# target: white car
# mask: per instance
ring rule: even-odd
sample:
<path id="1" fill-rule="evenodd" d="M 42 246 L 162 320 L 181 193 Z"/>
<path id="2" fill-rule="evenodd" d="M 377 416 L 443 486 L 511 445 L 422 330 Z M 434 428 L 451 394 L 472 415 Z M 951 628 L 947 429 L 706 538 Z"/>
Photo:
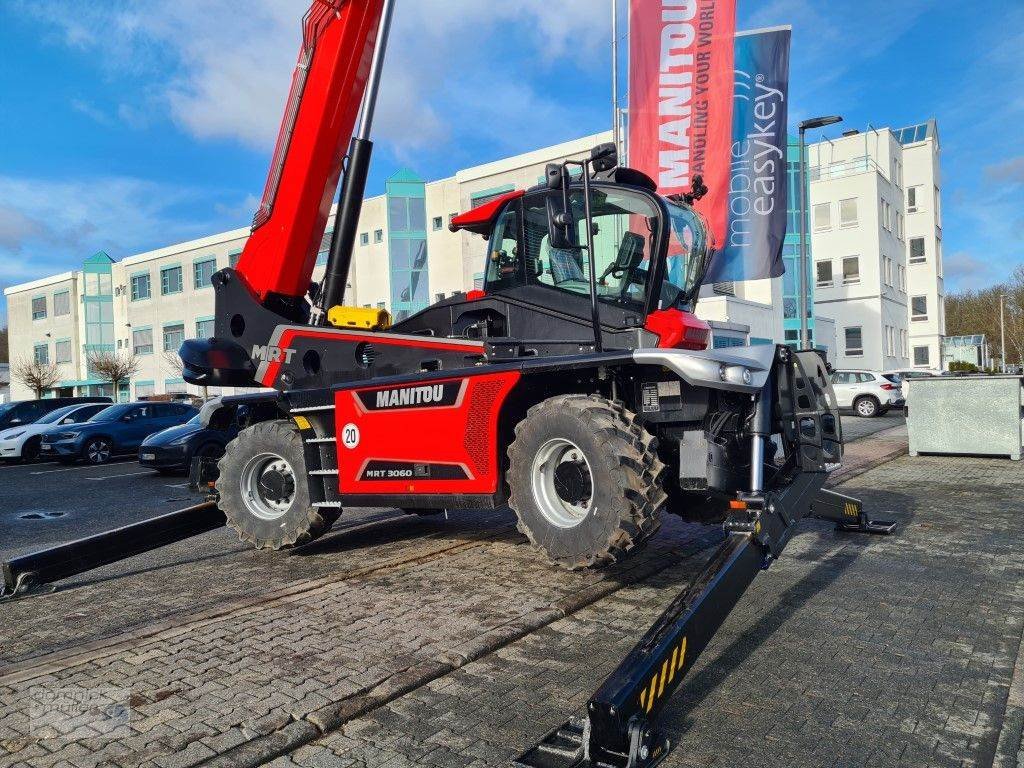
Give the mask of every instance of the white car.
<path id="1" fill-rule="evenodd" d="M 0 459 L 7 461 L 30 460 L 38 457 L 42 434 L 53 427 L 68 424 L 82 423 L 111 405 L 108 401 L 99 403 L 78 403 L 62 407 L 50 412 L 35 422 L 6 429 L 0 432 Z"/>
<path id="2" fill-rule="evenodd" d="M 883 415 L 892 407 L 901 407 L 904 402 L 900 380 L 893 376 L 870 370 L 847 370 L 835 370 L 832 375 L 832 383 L 838 405 L 841 409 L 850 409 L 859 416 L 868 417 Z"/>

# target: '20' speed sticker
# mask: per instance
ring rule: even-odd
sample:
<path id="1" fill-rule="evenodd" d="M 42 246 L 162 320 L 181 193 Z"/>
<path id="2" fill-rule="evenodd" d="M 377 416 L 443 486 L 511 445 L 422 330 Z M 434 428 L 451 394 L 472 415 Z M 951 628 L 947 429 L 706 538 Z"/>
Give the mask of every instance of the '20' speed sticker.
<path id="1" fill-rule="evenodd" d="M 342 442 L 345 447 L 349 449 L 353 449 L 357 447 L 360 441 L 360 432 L 358 427 L 353 423 L 348 423 L 343 427 L 342 434 Z"/>

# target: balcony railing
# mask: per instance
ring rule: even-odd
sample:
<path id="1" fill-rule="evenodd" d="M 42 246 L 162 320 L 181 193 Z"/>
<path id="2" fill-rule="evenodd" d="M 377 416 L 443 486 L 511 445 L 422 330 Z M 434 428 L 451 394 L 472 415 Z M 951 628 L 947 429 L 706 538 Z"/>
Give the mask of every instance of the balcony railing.
<path id="1" fill-rule="evenodd" d="M 837 179 L 873 170 L 887 177 L 880 166 L 868 155 L 851 158 L 844 160 L 808 168 L 808 176 L 810 181 Z"/>

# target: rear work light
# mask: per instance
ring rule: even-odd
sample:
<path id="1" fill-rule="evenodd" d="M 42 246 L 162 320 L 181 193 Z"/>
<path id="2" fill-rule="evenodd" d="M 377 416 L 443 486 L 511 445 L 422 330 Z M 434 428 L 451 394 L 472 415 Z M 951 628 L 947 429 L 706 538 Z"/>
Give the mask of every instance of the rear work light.
<path id="1" fill-rule="evenodd" d="M 886 383 L 888 384 L 883 384 L 881 385 L 881 389 L 887 391 L 891 391 L 897 389 L 897 386 L 893 384 L 890 384 Z"/>

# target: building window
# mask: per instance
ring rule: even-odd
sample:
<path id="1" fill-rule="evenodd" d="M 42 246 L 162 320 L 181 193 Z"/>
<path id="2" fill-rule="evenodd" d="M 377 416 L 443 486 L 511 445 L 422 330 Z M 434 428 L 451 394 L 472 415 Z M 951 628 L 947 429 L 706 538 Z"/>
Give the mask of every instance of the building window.
<path id="1" fill-rule="evenodd" d="M 132 276 L 130 280 L 131 300 L 136 301 L 151 298 L 151 292 L 150 275 L 147 273 Z"/>
<path id="2" fill-rule="evenodd" d="M 831 227 L 830 214 L 830 203 L 821 203 L 814 206 L 814 227 L 815 231 L 827 230 Z"/>
<path id="3" fill-rule="evenodd" d="M 230 269 L 231 268 L 235 268 L 240 260 L 242 253 L 241 251 L 236 251 L 229 254 L 228 259 Z"/>
<path id="4" fill-rule="evenodd" d="M 216 269 L 216 260 L 212 258 L 194 262 L 194 289 L 204 288 L 212 285 L 211 279 Z"/>
<path id="5" fill-rule="evenodd" d="M 883 257 L 884 279 L 885 284 L 892 287 L 893 273 L 893 261 L 887 257 Z"/>
<path id="6" fill-rule="evenodd" d="M 177 324 L 165 326 L 163 330 L 163 350 L 175 352 L 180 348 L 184 341 L 184 324 Z"/>
<path id="7" fill-rule="evenodd" d="M 377 302 L 377 308 L 380 309 L 386 309 L 386 302 L 382 301 L 378 301 L 380 302 Z M 367 305 L 368 307 L 371 305 Z"/>
<path id="8" fill-rule="evenodd" d="M 360 234 L 360 246 L 367 246 L 369 243 L 369 232 L 364 232 Z"/>
<path id="9" fill-rule="evenodd" d="M 735 283 L 732 281 L 725 281 L 713 283 L 713 292 L 718 295 L 735 296 Z"/>
<path id="10" fill-rule="evenodd" d="M 134 329 L 132 335 L 132 349 L 134 354 L 139 355 L 147 355 L 153 353 L 153 349 L 152 330 L 148 328 L 142 329 Z"/>
<path id="11" fill-rule="evenodd" d="M 215 333 L 215 321 L 211 319 L 196 320 L 196 339 L 203 339 L 212 338 Z"/>
<path id="12" fill-rule="evenodd" d="M 162 295 L 166 295 L 180 293 L 183 289 L 182 270 L 181 266 L 166 267 L 161 269 L 161 291 Z"/>
<path id="13" fill-rule="evenodd" d="M 849 327 L 844 329 L 845 335 L 845 355 L 850 357 L 855 356 L 862 356 L 864 352 L 862 340 L 862 327 Z"/>
<path id="14" fill-rule="evenodd" d="M 35 363 L 41 365 L 49 365 L 49 352 L 47 344 L 35 344 L 33 352 L 33 358 Z"/>
<path id="15" fill-rule="evenodd" d="M 65 364 L 71 362 L 71 341 L 68 339 L 64 340 L 58 340 L 55 344 L 55 359 L 57 364 Z"/>
<path id="16" fill-rule="evenodd" d="M 154 395 L 155 391 L 154 383 L 150 381 L 151 382 L 138 382 L 136 385 L 136 398 L 148 397 Z"/>
<path id="17" fill-rule="evenodd" d="M 913 362 L 914 366 L 928 366 L 930 361 L 930 351 L 928 346 L 915 346 L 913 349 Z"/>
<path id="18" fill-rule="evenodd" d="M 925 241 L 923 237 L 916 237 L 910 239 L 909 259 L 909 263 L 913 264 L 926 262 Z"/>
<path id="19" fill-rule="evenodd" d="M 843 259 L 843 284 L 846 285 L 860 284 L 859 257 L 855 256 L 853 257 L 847 257 Z"/>
<path id="20" fill-rule="evenodd" d="M 827 287 L 832 287 L 833 283 L 833 269 L 832 260 L 816 262 L 816 270 L 817 276 L 816 283 L 816 287 L 822 288 Z"/>
<path id="21" fill-rule="evenodd" d="M 858 220 L 857 201 L 855 197 L 848 199 L 840 200 L 839 204 L 840 224 L 841 227 L 852 227 L 857 226 Z"/>
<path id="22" fill-rule="evenodd" d="M 383 229 L 376 229 L 374 232 L 374 244 L 378 244 L 383 242 Z"/>
<path id="23" fill-rule="evenodd" d="M 927 304 L 927 296 L 915 296 L 911 298 L 911 321 L 924 321 L 928 319 Z"/>
<path id="24" fill-rule="evenodd" d="M 54 316 L 56 317 L 70 315 L 70 293 L 66 291 L 54 293 Z"/>
<path id="25" fill-rule="evenodd" d="M 895 329 L 891 326 L 885 326 L 886 336 L 886 352 L 889 357 L 895 356 Z"/>
<path id="26" fill-rule="evenodd" d="M 437 216 L 432 218 L 432 231 L 440 231 L 443 227 L 443 217 Z"/>
<path id="27" fill-rule="evenodd" d="M 898 265 L 899 285 L 900 290 L 905 292 L 906 288 L 906 271 L 904 265 Z"/>
<path id="28" fill-rule="evenodd" d="M 907 331 L 900 329 L 900 351 L 901 357 L 906 357 L 907 353 Z"/>
<path id="29" fill-rule="evenodd" d="M 435 302 L 440 302 L 444 300 L 445 299 L 445 295 L 442 291 L 441 293 L 436 293 L 435 296 Z"/>
<path id="30" fill-rule="evenodd" d="M 167 379 L 165 382 L 165 394 L 187 394 L 187 386 L 183 379 Z"/>
<path id="31" fill-rule="evenodd" d="M 904 238 L 904 218 L 902 214 L 896 211 L 895 216 L 895 221 L 896 229 L 895 233 L 898 240 L 902 241 Z"/>
<path id="32" fill-rule="evenodd" d="M 47 310 L 46 297 L 43 296 L 32 298 L 31 307 L 32 320 L 39 320 L 47 318 Z"/>
<path id="33" fill-rule="evenodd" d="M 907 190 L 907 213 L 914 213 L 918 211 L 918 196 L 920 187 L 909 187 Z"/>

